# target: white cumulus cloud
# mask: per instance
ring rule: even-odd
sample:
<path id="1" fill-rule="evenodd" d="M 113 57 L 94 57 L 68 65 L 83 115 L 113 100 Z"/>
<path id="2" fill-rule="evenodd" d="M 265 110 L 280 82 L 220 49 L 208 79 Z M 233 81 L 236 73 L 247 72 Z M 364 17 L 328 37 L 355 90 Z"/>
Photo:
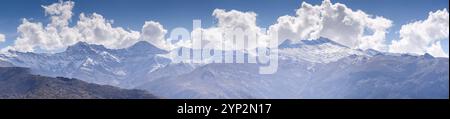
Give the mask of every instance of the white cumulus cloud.
<path id="1" fill-rule="evenodd" d="M 163 27 L 160 23 L 153 21 L 146 21 L 142 28 L 141 33 L 141 39 L 148 42 L 153 44 L 159 48 L 169 50 L 175 47 L 170 43 L 166 42 L 165 35 L 167 34 L 167 30 L 163 28 Z"/>
<path id="2" fill-rule="evenodd" d="M 417 54 L 422 55 L 420 54 L 428 53 L 436 57 L 449 57 L 443 50 L 441 46 L 441 40 L 448 40 L 449 36 L 449 14 L 447 9 L 442 9 L 434 12 L 430 12 L 427 19 L 413 22 L 402 26 L 400 30 L 400 40 L 393 40 L 391 45 L 389 47 L 389 52 L 402 53 L 410 53 Z"/>
<path id="3" fill-rule="evenodd" d="M 101 15 L 94 13 L 93 14 L 88 16 L 81 12 L 80 17 L 80 18 L 75 27 L 78 31 L 78 32 L 81 36 L 79 40 L 94 44 L 100 44 L 105 46 L 109 48 L 125 48 L 130 46 L 137 42 L 139 39 L 140 35 L 138 31 L 128 30 L 123 29 L 125 28 L 119 27 L 112 27 L 112 21 L 104 19 Z"/>
<path id="4" fill-rule="evenodd" d="M 39 49 L 45 52 L 51 52 L 63 50 L 67 47 L 81 41 L 93 44 L 98 44 L 103 45 L 108 48 L 125 48 L 130 46 L 140 40 L 145 40 L 155 44 L 153 45 L 162 45 L 157 42 L 153 42 L 151 41 L 163 40 L 164 35 L 167 31 L 157 22 L 146 22 L 143 29 L 143 33 L 119 27 L 112 27 L 113 21 L 105 19 L 102 15 L 96 13 L 90 14 L 81 13 L 74 26 L 70 26 L 69 24 L 73 14 L 72 10 L 75 4 L 73 1 L 61 1 L 47 6 L 43 6 L 45 13 L 50 18 L 51 22 L 45 25 L 40 22 L 33 22 L 27 19 L 23 19 L 21 25 L 17 28 L 19 36 L 16 39 L 13 45 L 2 50 L 33 51 Z"/>
<path id="5" fill-rule="evenodd" d="M 383 17 L 370 15 L 360 10 L 353 10 L 347 7 L 346 5 L 338 3 L 333 4 L 328 0 L 324 0 L 321 5 L 313 5 L 303 2 L 300 8 L 296 12 L 296 16 L 283 16 L 278 19 L 277 23 L 269 27 L 269 30 L 274 31 L 278 31 L 280 41 L 282 40 L 289 39 L 295 41 L 313 39 L 320 37 L 325 37 L 334 41 L 352 48 L 369 49 L 369 48 L 383 51 L 387 50 L 387 46 L 385 42 L 385 37 L 388 28 L 392 27 L 392 21 Z"/>
<path id="6" fill-rule="evenodd" d="M 240 41 L 244 41 L 243 37 L 237 38 L 239 34 L 241 34 L 248 38 L 247 42 L 248 47 L 244 47 L 247 49 L 254 48 L 259 44 L 252 43 L 248 43 L 250 41 L 252 42 L 258 39 L 262 39 L 257 37 L 258 36 L 262 37 L 264 36 L 263 32 L 259 26 L 257 26 L 256 21 L 257 14 L 253 12 L 244 12 L 235 10 L 231 10 L 227 11 L 223 9 L 215 9 L 212 14 L 217 20 L 217 24 L 211 27 L 207 28 L 197 28 L 193 30 L 191 34 L 196 41 L 201 40 L 195 38 L 201 38 L 203 43 L 199 44 L 204 48 L 215 49 L 221 49 L 228 50 L 232 48 L 235 44 L 240 45 L 244 44 L 245 41 L 240 43 Z M 240 40 L 238 41 L 233 41 L 233 39 Z M 264 44 L 264 42 L 259 42 L 260 44 Z"/>
<path id="7" fill-rule="evenodd" d="M 13 46 L 6 48 L 9 48 L 20 51 L 33 51 L 38 48 L 45 50 L 51 51 L 59 49 L 64 48 L 64 45 L 70 44 L 77 40 L 79 35 L 76 29 L 68 27 L 69 21 L 72 16 L 72 10 L 75 3 L 70 1 L 65 2 L 61 2 L 57 3 L 47 6 L 43 6 L 44 10 L 45 10 L 45 14 L 50 16 L 51 22 L 45 26 L 39 22 L 32 22 L 27 19 L 23 19 L 21 25 L 17 28 L 19 35 L 16 40 Z"/>

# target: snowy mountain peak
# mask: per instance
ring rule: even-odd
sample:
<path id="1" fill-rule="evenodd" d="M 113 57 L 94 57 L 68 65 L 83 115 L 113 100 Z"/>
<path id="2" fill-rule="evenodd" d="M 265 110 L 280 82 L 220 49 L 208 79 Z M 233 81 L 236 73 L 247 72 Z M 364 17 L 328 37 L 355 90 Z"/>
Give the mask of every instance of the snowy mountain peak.
<path id="1" fill-rule="evenodd" d="M 89 44 L 85 42 L 79 42 L 73 45 L 68 47 L 65 52 L 72 53 L 87 53 L 91 54 L 92 53 L 96 53 L 100 51 L 104 51 L 109 50 L 102 45 Z"/>
<path id="2" fill-rule="evenodd" d="M 342 45 L 331 40 L 327 38 L 321 37 L 320 38 L 312 40 L 302 40 L 302 43 L 306 45 L 319 45 L 328 43 L 330 44 L 337 45 L 342 47 L 346 47 L 347 46 Z"/>
<path id="3" fill-rule="evenodd" d="M 301 40 L 297 42 L 295 42 L 291 40 L 288 39 L 281 43 L 279 46 L 280 49 L 289 48 L 301 48 L 303 46 L 315 46 L 327 44 L 331 45 L 335 45 L 336 46 L 348 48 L 348 47 L 345 46 L 335 42 L 327 38 L 321 37 L 317 39 L 307 40 Z"/>
<path id="4" fill-rule="evenodd" d="M 87 46 L 91 45 L 86 42 L 81 41 L 79 42 L 78 42 L 75 44 L 71 46 L 78 47 L 89 47 Z"/>
<path id="5" fill-rule="evenodd" d="M 426 53 L 422 56 L 426 59 L 434 59 L 434 58 L 431 54 L 427 53 Z"/>
<path id="6" fill-rule="evenodd" d="M 148 53 L 149 52 L 155 54 L 163 54 L 167 53 L 167 51 L 160 49 L 146 41 L 140 41 L 136 43 L 132 46 L 128 48 L 127 49 L 134 52 L 144 52 Z"/>
<path id="7" fill-rule="evenodd" d="M 367 49 L 363 51 L 364 53 L 371 56 L 376 56 L 377 55 L 384 54 L 382 52 L 372 49 Z"/>
<path id="8" fill-rule="evenodd" d="M 296 46 L 293 42 L 292 44 L 292 40 L 286 39 L 288 40 L 283 41 L 279 46 L 280 49 L 287 48 L 294 48 L 299 46 Z"/>
<path id="9" fill-rule="evenodd" d="M 282 43 L 279 46 L 280 50 L 280 57 L 283 59 L 298 61 L 300 60 L 317 63 L 326 63 L 336 61 L 344 57 L 346 57 L 350 55 L 365 55 L 365 53 L 361 51 L 353 49 L 350 48 L 335 42 L 329 39 L 321 37 L 321 38 L 313 40 L 303 40 L 299 41 L 296 43 L 290 40 L 286 40 Z"/>

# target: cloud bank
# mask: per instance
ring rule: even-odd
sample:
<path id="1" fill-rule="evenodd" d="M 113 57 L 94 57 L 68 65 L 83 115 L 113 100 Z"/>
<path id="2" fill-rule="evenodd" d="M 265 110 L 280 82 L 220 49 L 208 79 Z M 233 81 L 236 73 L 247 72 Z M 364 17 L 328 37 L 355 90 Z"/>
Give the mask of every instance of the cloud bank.
<path id="1" fill-rule="evenodd" d="M 337 3 L 333 4 L 328 0 L 324 0 L 321 5 L 313 5 L 303 2 L 300 8 L 296 12 L 296 16 L 283 16 L 278 19 L 276 24 L 270 26 L 269 30 L 278 31 L 280 40 L 289 39 L 295 41 L 312 39 L 316 39 L 319 37 L 325 37 L 352 48 L 369 49 L 373 49 L 382 51 L 386 51 L 387 49 L 385 37 L 388 29 L 392 26 L 392 21 L 383 17 L 370 15 L 360 10 L 353 10 L 347 7 L 343 4 Z"/>
<path id="2" fill-rule="evenodd" d="M 249 33 L 255 34 L 247 37 L 254 37 L 258 42 L 245 48 L 251 48 L 267 46 L 275 31 L 278 35 L 280 43 L 287 39 L 297 42 L 301 40 L 307 40 L 316 39 L 320 37 L 326 37 L 336 42 L 355 49 L 376 49 L 374 50 L 402 53 L 413 53 L 418 54 L 429 53 L 434 56 L 449 57 L 443 50 L 440 43 L 441 40 L 448 40 L 449 24 L 448 13 L 447 9 L 439 10 L 435 12 L 430 12 L 427 19 L 406 24 L 401 27 L 399 40 L 395 40 L 388 44 L 386 38 L 387 31 L 392 25 L 392 21 L 381 16 L 376 16 L 368 14 L 360 10 L 354 10 L 343 4 L 330 2 L 330 0 L 324 0 L 320 5 L 312 5 L 304 1 L 296 12 L 294 16 L 285 15 L 278 18 L 275 24 L 269 26 L 267 30 L 256 25 L 257 14 L 250 11 L 245 12 L 236 10 L 215 9 L 211 15 L 217 19 L 217 24 L 207 28 L 194 28 L 190 33 L 194 41 L 201 37 L 202 41 L 200 45 L 204 48 L 230 48 L 233 46 L 227 46 L 239 41 L 233 41 L 233 36 L 224 36 L 224 34 L 234 33 L 236 29 Z M 93 44 L 99 44 L 109 48 L 115 49 L 128 47 L 139 41 L 146 41 L 162 49 L 169 50 L 179 47 L 188 47 L 194 45 L 198 45 L 192 42 L 173 44 L 166 41 L 168 31 L 159 23 L 155 21 L 145 21 L 140 32 L 120 27 L 112 27 L 113 21 L 105 19 L 102 15 L 95 13 L 90 14 L 80 13 L 79 18 L 73 25 L 69 25 L 74 14 L 72 11 L 75 4 L 73 1 L 60 2 L 45 6 L 42 6 L 45 11 L 45 15 L 49 17 L 51 23 L 45 24 L 39 22 L 35 22 L 28 19 L 23 19 L 21 25 L 17 28 L 18 36 L 12 45 L 2 50 L 7 49 L 32 52 L 38 50 L 46 52 L 53 52 L 62 50 L 69 46 L 81 41 Z M 4 35 L 0 35 L 0 42 L 4 42 Z"/>
<path id="3" fill-rule="evenodd" d="M 427 19 L 413 22 L 402 26 L 400 30 L 400 40 L 393 40 L 390 46 L 390 52 L 401 53 L 411 53 L 420 54 L 428 53 L 434 56 L 439 57 L 449 57 L 443 50 L 440 42 L 443 40 L 448 40 L 449 36 L 449 14 L 447 9 L 442 9 L 434 12 L 430 12 Z"/>
<path id="4" fill-rule="evenodd" d="M 257 34 L 261 46 L 268 45 L 266 39 L 271 32 L 278 32 L 280 43 L 284 40 L 289 39 L 295 41 L 315 39 L 322 37 L 327 37 L 339 43 L 352 48 L 369 49 L 369 48 L 382 51 L 387 51 L 387 47 L 385 38 L 387 31 L 392 25 L 392 21 L 382 17 L 369 15 L 359 10 L 355 11 L 339 3 L 333 4 L 328 0 L 324 0 L 321 5 L 313 5 L 303 2 L 300 8 L 296 12 L 296 16 L 289 16 L 287 15 L 279 17 L 276 24 L 270 26 L 267 34 L 264 33 L 267 31 L 262 31 L 263 29 L 256 25 L 256 20 L 257 14 L 253 12 L 243 12 L 235 10 L 228 11 L 221 9 L 215 9 L 212 15 L 217 19 L 218 23 L 214 26 L 209 28 L 194 30 L 193 35 L 200 31 L 205 35 L 204 40 L 213 43 L 211 46 L 220 47 L 222 42 L 220 40 L 224 40 L 223 42 L 233 42 L 227 38 L 221 39 L 221 35 L 224 33 L 228 33 L 237 28 Z"/>

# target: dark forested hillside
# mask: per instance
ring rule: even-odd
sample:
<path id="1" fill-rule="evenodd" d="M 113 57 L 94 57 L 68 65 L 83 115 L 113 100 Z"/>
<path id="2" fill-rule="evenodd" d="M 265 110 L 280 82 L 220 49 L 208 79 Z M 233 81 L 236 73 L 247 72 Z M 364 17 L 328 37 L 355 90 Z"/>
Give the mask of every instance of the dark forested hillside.
<path id="1" fill-rule="evenodd" d="M 85 82 L 77 79 L 72 79 L 60 77 L 55 78 L 36 75 L 30 73 L 29 69 L 25 68 L 15 67 L 0 67 L 0 98 L 5 99 L 146 99 L 157 98 L 157 97 L 142 90 L 132 90 L 122 89 L 115 87 L 111 86 L 94 84 Z"/>

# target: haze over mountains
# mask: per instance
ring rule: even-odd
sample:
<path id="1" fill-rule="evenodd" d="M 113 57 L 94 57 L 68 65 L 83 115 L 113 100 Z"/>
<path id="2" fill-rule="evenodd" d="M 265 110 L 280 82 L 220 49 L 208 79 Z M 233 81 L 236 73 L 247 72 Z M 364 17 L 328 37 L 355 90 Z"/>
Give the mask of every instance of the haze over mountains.
<path id="1" fill-rule="evenodd" d="M 320 38 L 316 40 L 305 40 L 295 43 L 287 40 L 279 45 L 279 62 L 278 71 L 274 74 L 258 74 L 259 64 L 242 64 L 232 63 L 224 64 L 218 63 L 204 64 L 182 63 L 173 63 L 170 58 L 166 57 L 168 52 L 157 48 L 146 42 L 139 42 L 129 48 L 119 49 L 108 49 L 100 45 L 94 45 L 81 42 L 71 46 L 64 52 L 52 54 L 27 53 L 12 51 L 0 55 L 0 60 L 3 64 L 30 68 L 32 73 L 53 77 L 57 76 L 80 79 L 91 83 L 104 84 L 130 89 L 143 89 L 158 96 L 170 98 L 449 98 L 449 69 L 448 58 L 436 58 L 427 54 L 420 56 L 379 52 L 375 50 L 361 50 L 349 48 L 325 38 Z"/>

